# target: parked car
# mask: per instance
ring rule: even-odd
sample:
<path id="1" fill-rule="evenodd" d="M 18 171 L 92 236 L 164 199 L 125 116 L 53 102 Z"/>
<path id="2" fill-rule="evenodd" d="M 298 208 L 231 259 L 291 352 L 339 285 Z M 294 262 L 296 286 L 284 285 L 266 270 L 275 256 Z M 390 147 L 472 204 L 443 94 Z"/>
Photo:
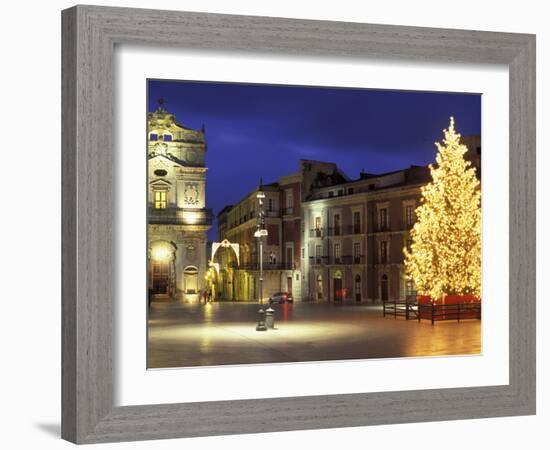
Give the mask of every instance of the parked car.
<path id="1" fill-rule="evenodd" d="M 269 302 L 270 304 L 277 303 L 282 304 L 286 303 L 290 303 L 294 302 L 292 297 L 289 293 L 285 292 L 278 292 L 269 297 Z"/>

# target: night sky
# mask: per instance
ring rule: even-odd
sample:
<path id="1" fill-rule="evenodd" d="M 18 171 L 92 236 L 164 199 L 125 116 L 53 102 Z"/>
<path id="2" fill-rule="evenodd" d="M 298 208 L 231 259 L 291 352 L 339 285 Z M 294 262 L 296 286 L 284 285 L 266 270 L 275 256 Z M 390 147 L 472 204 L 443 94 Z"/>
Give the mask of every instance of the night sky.
<path id="1" fill-rule="evenodd" d="M 455 126 L 462 135 L 481 134 L 481 95 L 337 88 L 175 81 L 148 80 L 148 111 L 157 109 L 157 99 L 164 98 L 164 108 L 175 115 L 179 124 L 198 130 L 205 124 L 208 149 L 206 156 L 207 172 L 207 205 L 216 215 L 225 205 L 236 203 L 258 184 L 261 175 L 265 183 L 275 182 L 279 176 L 298 172 L 300 158 L 335 162 L 352 179 L 358 178 L 362 169 L 370 173 L 381 173 L 405 168 L 411 165 L 424 165 L 434 161 L 436 149 L 433 143 L 442 139 L 442 129 L 447 127 L 452 114 L 455 118 Z M 210 240 L 217 239 L 217 223 L 208 234 Z"/>

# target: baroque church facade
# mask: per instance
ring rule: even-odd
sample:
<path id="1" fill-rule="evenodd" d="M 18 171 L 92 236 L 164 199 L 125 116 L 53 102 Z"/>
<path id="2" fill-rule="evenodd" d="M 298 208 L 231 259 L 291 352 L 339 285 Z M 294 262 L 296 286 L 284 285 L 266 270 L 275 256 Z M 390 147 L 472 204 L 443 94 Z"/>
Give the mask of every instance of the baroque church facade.
<path id="1" fill-rule="evenodd" d="M 207 232 L 212 224 L 212 211 L 206 207 L 206 172 L 205 157 L 207 148 L 204 128 L 200 131 L 187 128 L 176 121 L 176 117 L 161 106 L 147 115 L 147 158 L 148 184 L 148 274 L 149 292 L 159 299 L 164 297 L 187 301 L 197 301 L 200 291 L 205 288 L 205 276 L 208 266 L 206 250 L 207 242 Z"/>

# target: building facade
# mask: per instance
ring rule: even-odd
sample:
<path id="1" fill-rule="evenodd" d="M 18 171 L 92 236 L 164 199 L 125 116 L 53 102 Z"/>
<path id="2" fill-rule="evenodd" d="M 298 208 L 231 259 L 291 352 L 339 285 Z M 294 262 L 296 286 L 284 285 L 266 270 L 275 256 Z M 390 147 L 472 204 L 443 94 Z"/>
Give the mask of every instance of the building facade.
<path id="1" fill-rule="evenodd" d="M 281 177 L 274 183 L 259 186 L 234 205 L 228 205 L 218 215 L 218 236 L 220 241 L 226 239 L 231 242 L 239 244 L 240 250 L 240 265 L 236 263 L 230 251 L 219 257 L 222 299 L 254 301 L 259 299 L 259 241 L 254 235 L 256 228 L 259 209 L 257 194 L 260 188 L 264 194 L 265 226 L 269 235 L 264 238 L 263 253 L 263 296 L 265 301 L 275 292 L 289 292 L 295 301 L 301 301 L 303 296 L 302 243 L 303 226 L 302 215 L 302 203 L 314 181 L 310 175 L 322 173 L 326 178 L 330 178 L 334 172 L 338 170 L 335 164 L 315 161 L 301 161 L 300 172 Z M 344 179 L 342 174 L 338 179 Z"/>
<path id="2" fill-rule="evenodd" d="M 299 172 L 279 179 L 276 183 L 263 186 L 268 234 L 267 243 L 264 247 L 264 298 L 278 291 L 291 292 L 295 301 L 347 302 L 351 301 L 376 303 L 386 300 L 402 300 L 414 294 L 414 285 L 405 276 L 403 248 L 411 246 L 410 231 L 416 221 L 415 210 L 421 201 L 421 188 L 431 180 L 428 166 L 415 166 L 384 174 L 361 173 L 358 180 L 350 180 L 334 163 L 306 160 L 301 160 Z M 237 300 L 258 300 L 258 241 L 254 236 L 258 206 L 256 189 L 237 204 L 225 207 L 218 217 L 218 237 L 241 245 L 241 265 L 233 264 L 234 271 L 223 279 L 226 286 L 234 286 L 222 297 Z M 481 165 L 481 145 L 479 136 L 467 136 L 462 139 L 469 149 L 466 155 L 480 176 Z"/>
<path id="3" fill-rule="evenodd" d="M 205 286 L 205 274 L 207 269 L 206 234 L 212 223 L 212 212 L 206 206 L 206 178 L 207 168 L 205 163 L 206 145 L 204 130 L 200 131 L 193 130 L 178 123 L 175 116 L 159 106 L 157 110 L 148 114 L 148 150 L 148 279 L 150 292 L 158 298 L 163 297 L 188 301 L 197 301 L 199 293 Z"/>
<path id="4" fill-rule="evenodd" d="M 231 242 L 239 244 L 240 260 L 238 264 L 230 250 L 219 255 L 221 292 L 221 298 L 228 300 L 245 300 L 250 301 L 259 299 L 259 241 L 254 235 L 257 228 L 257 218 L 259 210 L 257 194 L 260 189 L 264 192 L 265 227 L 268 233 L 263 242 L 263 296 L 266 301 L 272 293 L 280 291 L 289 291 L 300 297 L 301 292 L 299 275 L 296 285 L 294 278 L 300 269 L 295 260 L 295 248 L 299 248 L 299 234 L 297 244 L 293 227 L 297 226 L 299 232 L 299 205 L 299 200 L 294 203 L 295 187 L 291 183 L 281 186 L 278 182 L 268 185 L 259 186 L 235 205 L 224 208 L 218 216 L 218 229 L 220 242 L 225 239 Z"/>
<path id="5" fill-rule="evenodd" d="M 406 283 L 403 262 L 403 247 L 409 244 L 409 232 L 415 221 L 414 212 L 420 201 L 420 188 L 430 179 L 427 167 L 412 167 L 406 170 L 380 175 L 362 174 L 359 180 L 314 189 L 310 198 L 302 204 L 305 229 L 303 242 L 304 248 L 303 266 L 305 279 L 303 297 L 311 300 L 335 302 L 345 301 L 372 302 L 403 298 L 414 288 Z"/>

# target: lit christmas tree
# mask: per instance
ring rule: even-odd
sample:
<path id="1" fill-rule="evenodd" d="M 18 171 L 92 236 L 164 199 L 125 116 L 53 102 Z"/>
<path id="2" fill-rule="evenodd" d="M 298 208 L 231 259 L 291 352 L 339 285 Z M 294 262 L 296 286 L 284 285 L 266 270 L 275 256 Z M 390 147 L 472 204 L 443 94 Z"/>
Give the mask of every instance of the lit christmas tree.
<path id="1" fill-rule="evenodd" d="M 430 165 L 432 181 L 422 188 L 421 205 L 416 209 L 417 221 L 411 231 L 412 244 L 409 251 L 405 248 L 405 268 L 407 276 L 414 281 L 418 293 L 429 296 L 434 300 L 443 299 L 447 295 L 470 295 L 481 296 L 481 200 L 480 183 L 476 177 L 475 170 L 463 157 L 468 148 L 460 142 L 460 135 L 455 132 L 453 116 L 451 117 L 449 128 L 445 130 L 443 144 L 437 143 L 438 153 L 436 157 L 437 166 Z"/>

